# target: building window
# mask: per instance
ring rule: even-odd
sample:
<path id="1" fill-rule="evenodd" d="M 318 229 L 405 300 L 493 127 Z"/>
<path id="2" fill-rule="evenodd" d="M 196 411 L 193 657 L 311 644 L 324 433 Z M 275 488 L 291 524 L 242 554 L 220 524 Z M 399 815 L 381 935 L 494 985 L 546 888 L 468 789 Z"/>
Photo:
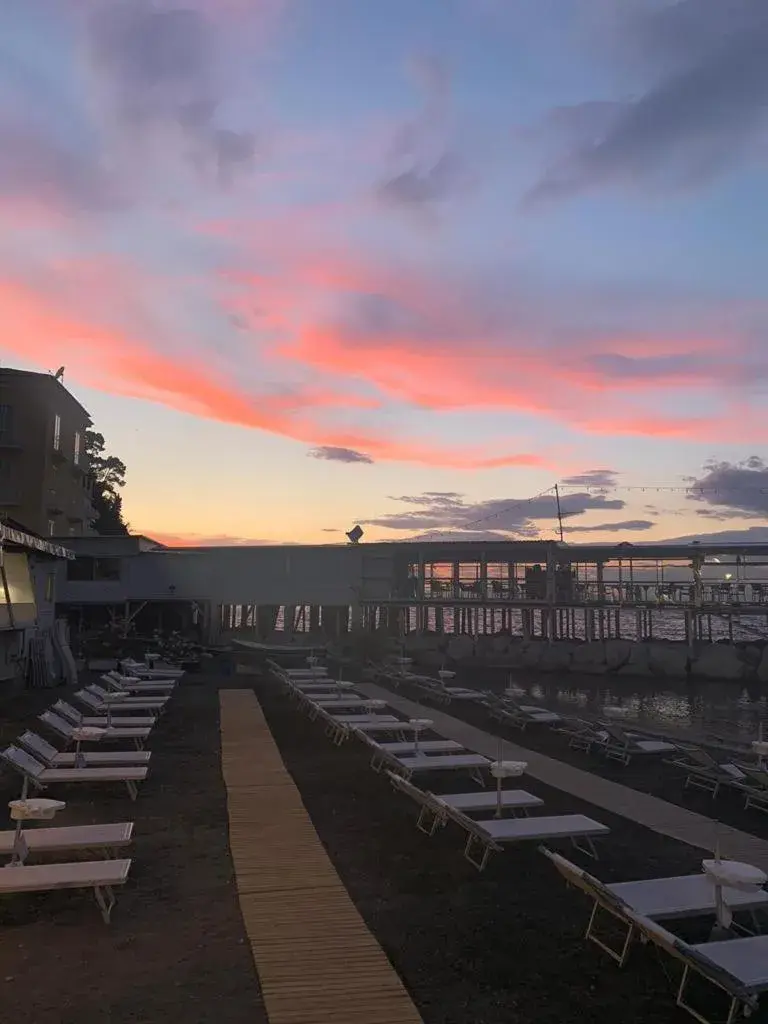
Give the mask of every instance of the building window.
<path id="1" fill-rule="evenodd" d="M 55 590 L 55 573 L 50 573 L 46 575 L 45 596 L 45 601 L 51 604 L 54 600 Z"/>
<path id="2" fill-rule="evenodd" d="M 79 432 L 75 432 L 74 439 L 74 444 L 73 459 L 75 465 L 79 465 L 80 461 L 81 445 L 81 435 Z"/>
<path id="3" fill-rule="evenodd" d="M 56 524 L 54 520 L 48 520 L 48 532 L 50 536 L 55 536 L 56 532 Z"/>
<path id="4" fill-rule="evenodd" d="M 119 558 L 104 557 L 98 558 L 91 556 L 78 556 L 75 560 L 67 562 L 67 579 L 71 581 L 84 582 L 118 582 L 121 577 L 121 562 Z"/>
<path id="5" fill-rule="evenodd" d="M 53 447 L 55 451 L 60 451 L 61 435 L 61 418 L 59 414 L 55 414 L 54 424 Z"/>
<path id="6" fill-rule="evenodd" d="M 7 442 L 12 440 L 13 432 L 13 407 L 6 404 L 0 404 L 0 440 Z"/>

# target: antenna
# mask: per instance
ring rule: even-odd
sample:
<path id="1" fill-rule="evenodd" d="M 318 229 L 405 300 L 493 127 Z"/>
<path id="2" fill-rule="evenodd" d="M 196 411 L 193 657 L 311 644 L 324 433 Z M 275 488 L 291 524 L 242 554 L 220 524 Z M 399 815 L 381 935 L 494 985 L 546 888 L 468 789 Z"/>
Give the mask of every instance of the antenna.
<path id="1" fill-rule="evenodd" d="M 346 534 L 351 544 L 357 544 L 362 537 L 364 532 L 359 525 L 355 525 L 350 531 L 346 532 Z"/>
<path id="2" fill-rule="evenodd" d="M 65 368 L 66 367 L 61 365 L 54 375 L 54 379 L 58 381 L 64 380 L 63 379 Z"/>

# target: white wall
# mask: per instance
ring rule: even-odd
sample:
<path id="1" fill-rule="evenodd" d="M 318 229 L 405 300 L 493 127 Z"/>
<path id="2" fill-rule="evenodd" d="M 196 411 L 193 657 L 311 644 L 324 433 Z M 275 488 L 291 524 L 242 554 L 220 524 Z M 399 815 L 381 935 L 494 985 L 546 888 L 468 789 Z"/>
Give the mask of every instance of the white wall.
<path id="1" fill-rule="evenodd" d="M 56 599 L 69 603 L 95 603 L 169 599 L 209 601 L 214 604 L 297 605 L 346 605 L 355 603 L 363 585 L 363 547 L 344 546 L 225 548 L 143 553 L 122 558 L 120 582 L 79 582 L 66 580 L 66 566 L 60 568 Z M 386 578 L 389 562 L 376 559 L 377 573 L 383 579 L 376 584 L 384 597 L 392 586 Z"/>

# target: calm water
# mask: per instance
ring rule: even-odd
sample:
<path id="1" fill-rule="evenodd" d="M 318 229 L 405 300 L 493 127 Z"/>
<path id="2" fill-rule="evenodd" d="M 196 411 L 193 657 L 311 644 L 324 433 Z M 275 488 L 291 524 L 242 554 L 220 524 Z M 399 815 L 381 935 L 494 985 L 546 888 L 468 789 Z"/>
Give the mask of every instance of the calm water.
<path id="1" fill-rule="evenodd" d="M 510 685 L 522 696 L 527 696 L 563 714 L 575 717 L 602 717 L 605 707 L 621 707 L 624 714 L 616 719 L 619 724 L 643 726 L 648 729 L 672 730 L 690 734 L 691 738 L 711 735 L 739 744 L 748 743 L 757 738 L 760 722 L 764 721 L 765 735 L 768 739 L 768 694 L 759 683 L 747 685 L 737 682 L 658 682 L 617 677 L 570 676 L 560 679 L 514 670 L 508 674 L 497 672 L 484 674 L 475 670 L 462 677 L 474 686 L 492 685 L 495 690 Z"/>

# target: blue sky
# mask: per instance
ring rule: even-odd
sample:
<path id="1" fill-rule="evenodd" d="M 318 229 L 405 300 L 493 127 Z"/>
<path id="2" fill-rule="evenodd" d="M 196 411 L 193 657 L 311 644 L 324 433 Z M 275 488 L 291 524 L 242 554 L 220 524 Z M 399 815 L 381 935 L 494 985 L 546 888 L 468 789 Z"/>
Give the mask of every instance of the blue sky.
<path id="1" fill-rule="evenodd" d="M 645 540 L 761 525 L 768 509 L 743 496 L 767 491 L 765 394 L 768 377 L 768 310 L 763 270 L 768 256 L 768 213 L 763 199 L 768 143 L 768 8 L 759 0 L 410 0 L 115 0 L 4 0 L 6 30 L 0 48 L 0 356 L 6 364 L 67 371 L 65 379 L 128 468 L 125 508 L 134 529 L 178 540 L 336 540 L 332 531 L 360 519 L 369 537 L 398 538 L 430 524 L 460 535 L 488 509 L 514 508 L 488 527 L 512 535 L 552 535 L 554 521 L 543 505 L 522 516 L 515 501 L 560 484 L 576 512 L 571 540 L 629 536 Z M 682 488 L 693 479 L 706 487 L 703 502 L 671 489 L 650 502 L 635 488 L 649 483 Z M 449 510 L 435 503 L 435 492 L 458 494 Z"/>

